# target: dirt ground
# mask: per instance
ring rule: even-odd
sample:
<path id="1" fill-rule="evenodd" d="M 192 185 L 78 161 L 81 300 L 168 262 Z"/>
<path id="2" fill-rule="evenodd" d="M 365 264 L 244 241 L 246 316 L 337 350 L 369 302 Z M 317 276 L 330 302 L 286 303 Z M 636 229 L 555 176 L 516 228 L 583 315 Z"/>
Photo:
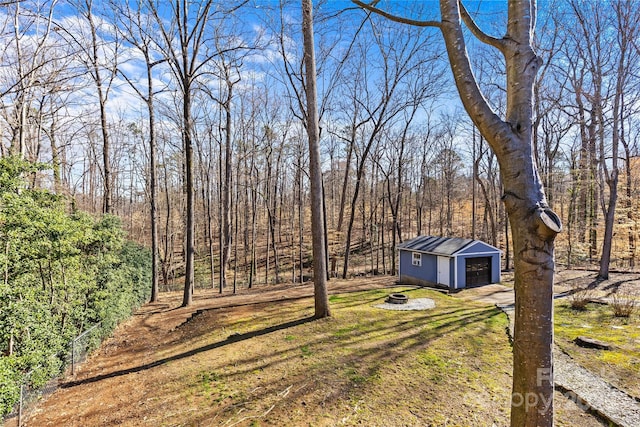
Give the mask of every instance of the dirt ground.
<path id="1" fill-rule="evenodd" d="M 196 290 L 193 304 L 185 308 L 180 306 L 182 299 L 182 292 L 162 293 L 158 303 L 149 303 L 140 308 L 133 317 L 119 326 L 113 335 L 77 369 L 75 375 L 66 377 L 61 388 L 38 405 L 23 425 L 36 427 L 45 426 L 91 426 L 105 425 L 100 421 L 108 419 L 107 413 L 117 410 L 122 413 L 122 419 L 131 419 L 146 401 L 145 388 L 171 381 L 162 377 L 163 371 L 148 368 L 167 363 L 157 351 L 172 343 L 166 341 L 175 339 L 175 334 L 167 333 L 175 330 L 199 310 L 219 308 L 233 308 L 226 316 L 241 318 L 256 304 L 302 299 L 313 295 L 313 284 L 307 283 L 300 285 L 280 285 L 262 286 L 251 290 L 242 288 L 235 294 L 220 294 L 215 290 Z M 349 280 L 331 280 L 328 284 L 330 294 L 334 294 L 395 286 L 394 278 L 382 276 Z M 13 427 L 17 422 L 13 419 L 6 422 L 4 427 Z M 97 383 L 101 383 L 101 387 L 93 387 Z M 118 423 L 109 422 L 110 426 Z"/>
<path id="2" fill-rule="evenodd" d="M 163 293 L 160 302 L 143 306 L 132 318 L 120 325 L 112 337 L 105 341 L 76 372 L 75 376 L 66 378 L 61 388 L 43 402 L 28 416 L 26 425 L 35 427 L 46 426 L 131 425 L 130 420 L 139 417 L 142 422 L 153 415 L 144 407 L 163 408 L 163 402 L 152 402 L 148 397 L 150 389 L 171 384 L 176 378 L 167 378 L 164 370 L 151 368 L 174 363 L 187 363 L 198 355 L 191 342 L 179 342 L 186 337 L 174 333 L 198 311 L 216 308 L 229 308 L 220 312 L 223 316 L 242 320 L 250 314 L 256 304 L 268 303 L 272 306 L 279 301 L 294 301 L 312 296 L 313 284 L 265 286 L 252 290 L 242 289 L 235 295 L 226 294 L 220 295 L 214 290 L 196 290 L 193 306 L 185 308 L 180 307 L 181 293 Z M 633 275 L 613 274 L 612 279 L 603 285 L 594 281 L 595 273 L 586 271 L 573 271 L 558 273 L 556 292 L 568 291 L 578 284 L 596 286 L 603 294 L 622 287 L 639 286 L 640 274 Z M 329 285 L 330 294 L 336 294 L 396 286 L 395 278 L 386 276 L 376 277 L 365 277 L 348 280 L 330 280 Z M 556 404 L 564 420 L 558 425 L 573 425 L 566 420 L 575 419 L 580 426 L 602 425 L 592 417 L 584 413 L 572 402 L 558 394 Z M 179 359 L 163 351 L 170 346 L 174 350 L 183 346 L 184 350 Z M 220 425 L 213 422 L 184 425 Z M 229 338 L 237 332 L 228 330 Z M 13 427 L 11 419 L 6 425 Z M 288 394 L 291 389 L 281 391 Z M 166 401 L 167 410 L 171 405 Z"/>

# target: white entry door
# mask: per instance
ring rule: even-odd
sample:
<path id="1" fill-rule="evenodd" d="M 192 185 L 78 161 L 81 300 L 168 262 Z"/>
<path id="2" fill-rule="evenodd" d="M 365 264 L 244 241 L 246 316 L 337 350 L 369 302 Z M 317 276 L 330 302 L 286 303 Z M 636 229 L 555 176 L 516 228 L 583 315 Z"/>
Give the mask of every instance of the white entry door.
<path id="1" fill-rule="evenodd" d="M 450 260 L 448 257 L 444 257 L 438 256 L 437 259 L 437 278 L 438 284 L 449 286 L 450 284 L 449 278 L 450 276 Z"/>

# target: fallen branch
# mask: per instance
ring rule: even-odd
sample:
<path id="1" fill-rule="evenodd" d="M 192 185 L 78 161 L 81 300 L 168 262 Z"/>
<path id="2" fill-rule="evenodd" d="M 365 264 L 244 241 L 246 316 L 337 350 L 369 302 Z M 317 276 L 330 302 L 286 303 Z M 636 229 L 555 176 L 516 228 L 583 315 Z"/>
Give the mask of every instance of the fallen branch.
<path id="1" fill-rule="evenodd" d="M 237 425 L 246 420 L 254 418 L 261 418 L 266 416 L 274 409 L 275 405 L 274 403 L 266 412 L 260 415 L 244 417 L 234 423 L 229 425 L 228 427 L 231 427 Z"/>
<path id="2" fill-rule="evenodd" d="M 278 393 L 278 396 L 281 396 L 282 398 L 286 397 L 289 393 L 293 385 L 294 384 L 292 384 L 284 390 L 282 392 Z"/>

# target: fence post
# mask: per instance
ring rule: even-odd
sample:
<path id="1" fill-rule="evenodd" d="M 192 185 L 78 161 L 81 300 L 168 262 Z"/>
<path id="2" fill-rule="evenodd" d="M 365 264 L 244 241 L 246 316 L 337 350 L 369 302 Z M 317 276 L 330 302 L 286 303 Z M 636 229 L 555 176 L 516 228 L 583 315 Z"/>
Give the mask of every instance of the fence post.
<path id="1" fill-rule="evenodd" d="M 72 339 L 71 354 L 71 372 L 73 376 L 75 373 L 75 339 L 76 338 Z"/>
<path id="2" fill-rule="evenodd" d="M 24 413 L 28 413 L 30 409 L 29 405 L 33 403 L 32 394 L 42 392 L 42 387 L 35 391 L 29 388 L 30 381 L 29 379 L 34 370 L 25 374 L 20 383 L 19 398 L 17 412 L 17 426 L 22 427 L 23 417 Z M 82 362 L 88 347 L 86 343 L 81 340 L 97 329 L 101 332 L 102 322 L 97 323 L 76 337 L 71 340 L 71 374 L 75 376 L 75 367 Z M 76 348 L 80 345 L 80 354 L 76 358 Z M 65 366 L 68 367 L 69 360 L 65 360 Z M 103 336 L 99 335 L 99 341 L 102 341 Z M 0 416 L 0 422 L 5 420 Z M 12 410 L 16 408 L 14 406 Z"/>
<path id="3" fill-rule="evenodd" d="M 21 381 L 20 390 L 20 395 L 18 409 L 18 427 L 22 427 L 22 419 L 23 399 L 24 393 L 23 391 L 24 387 L 24 383 L 22 382 Z"/>

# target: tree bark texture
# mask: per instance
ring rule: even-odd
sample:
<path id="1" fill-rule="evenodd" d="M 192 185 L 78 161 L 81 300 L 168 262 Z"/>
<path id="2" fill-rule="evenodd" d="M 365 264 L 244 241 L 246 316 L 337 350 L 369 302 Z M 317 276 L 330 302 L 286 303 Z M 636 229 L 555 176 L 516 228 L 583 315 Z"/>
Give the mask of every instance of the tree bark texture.
<path id="1" fill-rule="evenodd" d="M 540 62 L 532 48 L 536 6 L 534 0 L 509 0 L 507 34 L 501 39 L 493 39 L 481 32 L 467 16 L 463 16 L 472 33 L 482 41 L 496 47 L 504 55 L 507 75 L 507 107 L 504 121 L 498 117 L 487 104 L 474 78 L 465 46 L 461 23 L 461 10 L 457 0 L 441 0 L 442 31 L 456 84 L 466 111 L 496 154 L 504 187 L 503 198 L 511 226 L 514 248 L 515 280 L 515 325 L 513 349 L 514 362 L 511 417 L 511 426 L 553 426 L 553 304 L 554 238 L 561 228 L 559 217 L 548 207 L 542 183 L 538 175 L 532 150 L 533 86 Z"/>
<path id="2" fill-rule="evenodd" d="M 186 226 L 185 249 L 185 269 L 184 286 L 182 306 L 185 307 L 191 304 L 193 299 L 194 285 L 194 276 L 195 240 L 194 212 L 195 206 L 194 202 L 193 153 L 193 145 L 191 137 L 191 95 L 190 91 L 185 90 L 183 94 L 183 131 L 185 182 L 186 204 Z"/>
<path id="3" fill-rule="evenodd" d="M 330 310 L 326 282 L 327 275 L 325 257 L 323 206 L 323 191 L 319 144 L 319 119 L 317 107 L 317 94 L 313 26 L 312 0 L 302 0 L 304 51 L 304 63 L 306 75 L 305 90 L 307 102 L 307 109 L 306 122 L 309 141 L 309 159 L 311 194 L 312 233 L 314 294 L 315 304 L 315 318 L 321 318 L 330 316 Z"/>
<path id="4" fill-rule="evenodd" d="M 158 178 L 157 169 L 157 145 L 155 133 L 155 120 L 153 100 L 153 88 L 151 66 L 147 68 L 148 89 L 148 98 L 147 102 L 149 118 L 149 138 L 150 160 L 150 210 L 152 258 L 152 273 L 151 302 L 157 302 L 159 291 L 158 268 L 159 261 L 158 258 L 159 249 L 157 204 L 158 200 L 158 186 L 157 182 Z"/>

